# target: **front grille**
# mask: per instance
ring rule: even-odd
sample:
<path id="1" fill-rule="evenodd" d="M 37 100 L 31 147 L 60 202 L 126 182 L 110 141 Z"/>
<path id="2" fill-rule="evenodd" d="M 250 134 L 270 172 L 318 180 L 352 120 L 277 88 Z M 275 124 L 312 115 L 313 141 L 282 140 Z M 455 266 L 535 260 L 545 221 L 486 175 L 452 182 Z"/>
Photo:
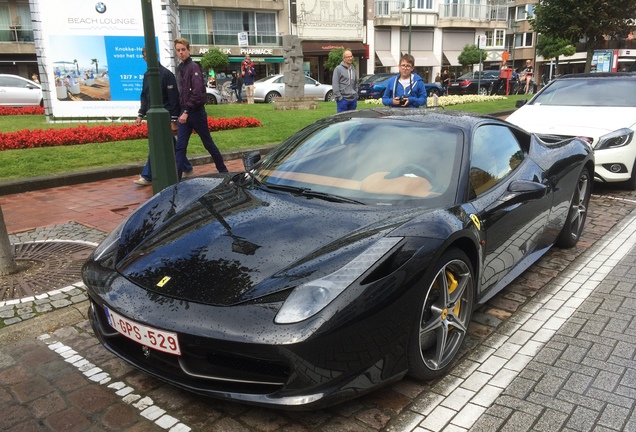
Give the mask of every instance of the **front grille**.
<path id="1" fill-rule="evenodd" d="M 213 391 L 267 394 L 280 389 L 291 374 L 291 369 L 285 362 L 273 359 L 259 358 L 255 356 L 242 355 L 211 348 L 220 345 L 220 341 L 205 340 L 178 333 L 182 353 L 181 357 L 150 349 L 150 356 L 145 355 L 141 345 L 119 334 L 109 325 L 103 309 L 94 303 L 92 309 L 94 327 L 104 345 L 120 357 L 145 371 L 177 385 L 199 391 Z"/>

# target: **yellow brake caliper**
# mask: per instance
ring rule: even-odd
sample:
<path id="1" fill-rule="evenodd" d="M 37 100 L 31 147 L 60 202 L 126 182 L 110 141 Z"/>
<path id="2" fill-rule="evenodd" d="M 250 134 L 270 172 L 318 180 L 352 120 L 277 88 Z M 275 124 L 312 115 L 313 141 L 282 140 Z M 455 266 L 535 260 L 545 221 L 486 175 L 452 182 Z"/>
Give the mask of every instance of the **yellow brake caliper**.
<path id="1" fill-rule="evenodd" d="M 459 284 L 458 281 L 450 271 L 446 271 L 447 282 L 448 286 L 448 293 L 451 294 L 456 290 Z M 460 311 L 461 307 L 461 301 L 458 301 L 454 309 L 453 310 L 453 314 L 454 312 L 455 316 L 459 316 Z"/>

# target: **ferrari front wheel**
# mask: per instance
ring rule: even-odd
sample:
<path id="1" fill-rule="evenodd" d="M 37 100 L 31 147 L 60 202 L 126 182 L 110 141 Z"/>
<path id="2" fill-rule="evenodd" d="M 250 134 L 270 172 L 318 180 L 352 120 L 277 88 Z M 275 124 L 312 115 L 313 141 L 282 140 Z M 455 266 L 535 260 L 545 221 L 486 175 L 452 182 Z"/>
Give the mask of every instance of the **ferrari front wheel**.
<path id="1" fill-rule="evenodd" d="M 593 179 L 588 168 L 584 168 L 579 176 L 565 223 L 556 241 L 556 245 L 562 248 L 570 248 L 575 246 L 580 238 L 583 230 L 588 210 L 591 193 Z"/>
<path id="2" fill-rule="evenodd" d="M 408 352 L 410 375 L 419 380 L 430 380 L 444 375 L 458 355 L 463 342 L 466 336 L 474 305 L 475 280 L 471 262 L 466 254 L 458 249 L 451 249 L 444 253 L 433 269 L 432 276 L 425 282 L 423 296 L 420 301 L 416 321 L 411 334 Z"/>

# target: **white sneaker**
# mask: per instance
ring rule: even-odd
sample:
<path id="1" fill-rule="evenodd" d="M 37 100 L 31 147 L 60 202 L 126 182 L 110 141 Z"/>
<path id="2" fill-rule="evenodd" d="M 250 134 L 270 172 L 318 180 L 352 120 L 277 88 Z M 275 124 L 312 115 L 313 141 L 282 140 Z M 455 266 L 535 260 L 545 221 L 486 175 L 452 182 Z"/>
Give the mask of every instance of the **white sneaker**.
<path id="1" fill-rule="evenodd" d="M 152 185 L 152 182 L 143 178 L 144 177 L 139 177 L 139 179 L 134 180 L 133 183 L 134 183 L 141 186 L 145 186 Z"/>

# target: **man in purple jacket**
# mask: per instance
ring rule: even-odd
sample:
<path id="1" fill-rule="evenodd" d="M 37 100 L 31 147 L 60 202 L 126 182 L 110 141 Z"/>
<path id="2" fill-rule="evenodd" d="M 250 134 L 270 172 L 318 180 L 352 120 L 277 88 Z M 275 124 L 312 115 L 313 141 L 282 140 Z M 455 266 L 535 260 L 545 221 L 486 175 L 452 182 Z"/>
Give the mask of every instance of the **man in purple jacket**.
<path id="1" fill-rule="evenodd" d="M 176 150 L 176 162 L 179 181 L 183 173 L 188 142 L 193 130 L 199 135 L 206 150 L 210 153 L 219 173 L 228 172 L 220 152 L 214 143 L 210 134 L 207 121 L 207 113 L 205 109 L 205 103 L 207 98 L 204 77 L 198 64 L 192 61 L 190 57 L 190 44 L 188 40 L 183 38 L 176 38 L 174 42 L 174 46 L 181 63 L 177 68 L 177 75 L 179 87 L 179 97 L 181 108 L 181 114 L 178 119 L 178 128 Z"/>

